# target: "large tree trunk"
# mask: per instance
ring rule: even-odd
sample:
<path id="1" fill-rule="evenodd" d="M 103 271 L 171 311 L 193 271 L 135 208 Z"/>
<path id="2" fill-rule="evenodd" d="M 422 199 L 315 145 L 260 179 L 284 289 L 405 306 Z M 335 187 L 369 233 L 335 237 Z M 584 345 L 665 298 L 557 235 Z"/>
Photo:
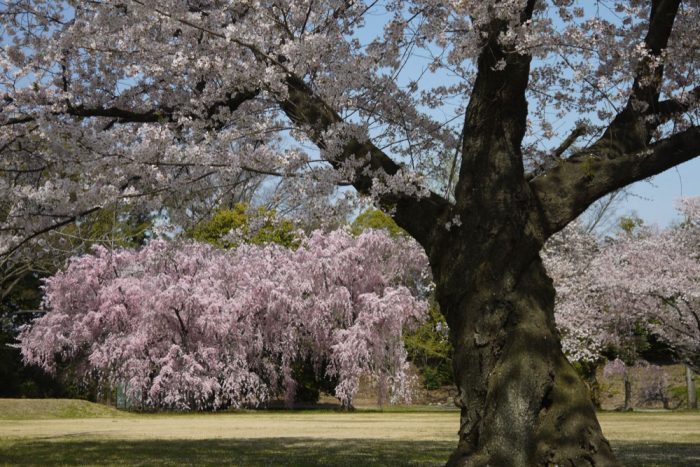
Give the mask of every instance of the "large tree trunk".
<path id="1" fill-rule="evenodd" d="M 618 465 L 607 441 L 603 436 L 586 387 L 562 353 L 554 321 L 554 289 L 540 259 L 536 257 L 519 277 L 505 277 L 495 280 L 485 271 L 502 269 L 497 265 L 478 268 L 483 272 L 469 288 L 468 293 L 456 295 L 444 289 L 439 280 L 437 286 L 438 300 L 447 317 L 454 346 L 454 372 L 459 393 L 455 401 L 462 411 L 458 447 L 451 457 L 448 465 L 473 466 L 523 466 L 548 465 L 599 466 Z"/>

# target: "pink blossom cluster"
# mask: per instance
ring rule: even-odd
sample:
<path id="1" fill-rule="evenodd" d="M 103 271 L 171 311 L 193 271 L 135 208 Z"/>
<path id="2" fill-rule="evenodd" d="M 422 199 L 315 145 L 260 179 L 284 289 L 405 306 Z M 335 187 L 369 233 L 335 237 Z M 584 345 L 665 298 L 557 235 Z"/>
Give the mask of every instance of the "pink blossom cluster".
<path id="1" fill-rule="evenodd" d="M 589 362 L 598 360 L 608 338 L 608 330 L 600 324 L 605 311 L 590 303 L 591 298 L 587 292 L 593 288 L 593 277 L 590 273 L 590 264 L 599 252 L 600 247 L 595 236 L 585 231 L 579 224 L 574 223 L 552 238 L 547 244 L 542 254 L 548 273 L 552 277 L 556 291 L 555 314 L 556 324 L 562 339 L 562 348 L 571 361 Z"/>
<path id="2" fill-rule="evenodd" d="M 74 258 L 65 270 L 46 281 L 44 306 L 49 312 L 20 333 L 21 349 L 25 361 L 55 373 L 58 362 L 74 362 L 87 373 L 96 374 L 113 384 L 126 383 L 128 397 L 148 408 L 205 409 L 254 406 L 279 396 L 292 400 L 296 384 L 292 372 L 293 364 L 301 360 L 312 361 L 321 372 L 337 378 L 336 397 L 349 407 L 364 374 L 387 384 L 394 398 L 409 398 L 406 353 L 401 338 L 403 329 L 423 320 L 427 306 L 423 298 L 429 278 L 425 254 L 411 239 L 392 238 L 382 231 L 368 231 L 356 237 L 341 229 L 327 234 L 317 231 L 305 238 L 298 249 L 292 250 L 276 245 L 244 245 L 226 252 L 204 244 L 153 241 L 140 250 L 96 248 L 93 254 Z"/>

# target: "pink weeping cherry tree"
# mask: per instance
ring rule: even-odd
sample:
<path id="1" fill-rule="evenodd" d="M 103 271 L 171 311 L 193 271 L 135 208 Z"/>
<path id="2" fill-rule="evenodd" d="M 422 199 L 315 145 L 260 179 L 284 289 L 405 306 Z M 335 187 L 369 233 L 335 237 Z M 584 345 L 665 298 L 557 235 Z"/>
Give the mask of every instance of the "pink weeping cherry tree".
<path id="1" fill-rule="evenodd" d="M 296 251 L 276 245 L 243 245 L 227 252 L 204 244 L 153 241 L 139 250 L 96 248 L 93 254 L 74 258 L 65 270 L 46 280 L 44 305 L 48 312 L 20 334 L 21 350 L 25 361 L 54 372 L 58 362 L 71 362 L 86 374 L 96 373 L 110 383 L 126 382 L 128 396 L 146 408 L 203 409 L 255 406 L 281 395 L 291 401 L 296 387 L 291 368 L 298 359 L 308 359 L 337 380 L 335 394 L 344 406 L 351 406 L 361 376 L 368 376 L 386 385 L 394 400 L 410 398 L 406 354 L 401 337 L 403 329 L 423 321 L 428 304 L 423 300 L 430 282 L 425 255 L 412 239 L 393 238 L 381 231 L 367 231 L 356 237 L 343 230 L 325 234 L 317 231 L 306 237 Z"/>
<path id="2" fill-rule="evenodd" d="M 544 243 L 606 194 L 700 156 L 698 21 L 700 5 L 696 0 L 235 0 L 5 0 L 0 7 L 0 24 L 4 40 L 0 52 L 0 249 L 5 257 L 25 248 L 41 248 L 47 232 L 108 206 L 127 203 L 147 212 L 164 209 L 177 225 L 184 225 L 201 201 L 222 199 L 247 174 L 267 174 L 286 186 L 285 196 L 319 200 L 343 185 L 346 194 L 370 199 L 421 245 L 429 258 L 438 302 L 450 329 L 460 417 L 458 445 L 449 460 L 451 465 L 618 465 L 582 383 L 562 351 L 554 316 L 555 291 L 539 256 Z"/>

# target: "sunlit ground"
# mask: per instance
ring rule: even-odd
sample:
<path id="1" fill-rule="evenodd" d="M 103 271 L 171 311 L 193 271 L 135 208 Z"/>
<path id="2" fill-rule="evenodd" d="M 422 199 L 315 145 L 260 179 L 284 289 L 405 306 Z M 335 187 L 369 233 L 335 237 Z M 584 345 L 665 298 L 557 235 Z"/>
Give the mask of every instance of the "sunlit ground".
<path id="1" fill-rule="evenodd" d="M 284 411 L 183 415 L 175 414 L 135 415 L 80 401 L 62 401 L 0 400 L 0 464 L 114 464 L 147 465 L 196 464 L 279 465 L 439 465 L 444 462 L 455 443 L 458 415 L 455 411 L 425 411 L 401 410 L 380 412 L 364 411 L 341 413 L 330 411 L 288 412 Z M 700 412 L 675 412 L 671 413 L 601 413 L 599 417 L 605 433 L 623 462 L 629 466 L 700 466 Z"/>

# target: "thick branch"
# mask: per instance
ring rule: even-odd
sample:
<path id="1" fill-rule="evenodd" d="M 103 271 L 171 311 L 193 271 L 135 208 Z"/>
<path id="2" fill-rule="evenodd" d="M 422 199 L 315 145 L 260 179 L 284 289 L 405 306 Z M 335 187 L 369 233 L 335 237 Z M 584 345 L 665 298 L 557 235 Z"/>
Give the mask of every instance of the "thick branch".
<path id="1" fill-rule="evenodd" d="M 542 176 L 536 178 L 529 183 L 539 203 L 546 225 L 544 230 L 550 235 L 559 230 L 579 215 L 592 203 L 608 193 L 657 174 L 700 155 L 700 126 L 694 126 L 684 131 L 651 144 L 642 151 L 620 155 L 615 151 L 604 153 L 594 153 L 588 149 L 560 163 Z"/>
<path id="2" fill-rule="evenodd" d="M 657 107 L 658 111 L 657 114 L 662 123 L 676 115 L 686 112 L 692 108 L 692 104 L 700 100 L 700 86 L 697 86 L 693 90 L 689 91 L 686 99 L 670 99 L 659 102 Z"/>
<path id="3" fill-rule="evenodd" d="M 153 123 L 165 121 L 173 121 L 173 113 L 171 108 L 163 108 L 156 110 L 149 110 L 140 112 L 114 107 L 87 107 L 81 104 L 77 106 L 69 106 L 65 113 L 72 116 L 87 118 L 96 117 L 103 117 L 116 118 L 121 123 Z"/>
<path id="4" fill-rule="evenodd" d="M 11 126 L 31 122 L 35 120 L 35 118 L 30 116 L 21 116 L 23 117 L 11 118 L 10 118 L 1 123 L 0 122 L 0 126 Z"/>
<path id="5" fill-rule="evenodd" d="M 287 79 L 288 97 L 280 103 L 281 108 L 294 123 L 306 131 L 309 138 L 322 149 L 325 149 L 324 132 L 343 122 L 340 116 L 321 99 L 298 77 L 290 75 Z M 422 244 L 426 245 L 431 231 L 439 215 L 447 208 L 448 204 L 444 198 L 432 192 L 428 197 L 418 199 L 407 195 L 385 194 L 379 200 L 384 206 L 393 210 L 395 219 L 400 226 L 406 230 Z M 368 158 L 355 169 L 353 185 L 360 193 L 369 194 L 372 188 L 372 172 L 382 171 L 389 175 L 395 175 L 401 167 L 370 141 L 359 141 L 351 137 L 345 144 L 340 155 L 329 161 L 335 168 L 341 168 L 346 163 Z"/>
<path id="6" fill-rule="evenodd" d="M 655 58 L 660 57 L 667 46 L 681 0 L 653 0 L 645 43 L 649 56 L 639 63 L 631 94 L 625 107 L 613 120 L 600 138 L 590 147 L 581 151 L 530 182 L 541 206 L 545 231 L 550 234 L 561 229 L 600 197 L 636 181 L 650 177 L 700 154 L 698 139 L 698 127 L 693 127 L 683 132 L 649 145 L 657 126 L 665 120 L 662 114 L 659 118 L 648 118 L 658 114 L 661 109 L 667 112 L 683 111 L 678 101 L 658 102 L 663 74 L 663 66 L 652 66 Z"/>
<path id="7" fill-rule="evenodd" d="M 281 69 L 288 73 L 287 83 L 289 96 L 279 103 L 283 110 L 294 123 L 305 129 L 308 135 L 319 147 L 324 148 L 323 133 L 337 123 L 343 122 L 340 116 L 312 92 L 301 79 L 291 74 L 281 61 L 265 53 L 252 44 L 233 38 L 228 38 L 223 34 L 201 26 L 185 19 L 176 17 L 165 11 L 158 8 L 151 8 L 158 14 L 180 23 L 216 37 L 230 41 L 250 50 L 259 60 L 277 65 Z M 381 202 L 394 210 L 396 221 L 420 242 L 426 245 L 428 235 L 438 216 L 448 204 L 445 199 L 432 192 L 428 198 L 416 199 L 408 196 L 386 195 L 381 198 Z M 362 193 L 369 193 L 372 186 L 372 177 L 366 173 L 366 169 L 376 170 L 381 169 L 390 176 L 398 172 L 399 166 L 371 142 L 360 142 L 352 139 L 346 144 L 341 156 L 331 162 L 336 168 L 352 158 L 359 158 L 369 155 L 369 161 L 356 169 L 356 175 L 353 186 Z M 131 0 L 145 8 L 147 3 L 139 0 Z"/>
<path id="8" fill-rule="evenodd" d="M 660 57 L 667 45 L 680 4 L 682 0 L 653 0 L 652 5 L 648 31 L 644 41 L 649 57 L 640 61 L 632 87 L 632 91 L 625 107 L 614 119 L 601 137 L 592 147 L 595 152 L 604 149 L 611 149 L 623 154 L 642 150 L 651 139 L 654 131 L 662 121 L 645 117 L 659 113 L 659 98 L 664 69 L 663 65 L 653 67 L 654 59 Z"/>
<path id="9" fill-rule="evenodd" d="M 557 159 L 561 157 L 572 144 L 581 136 L 586 132 L 586 126 L 577 126 L 572 132 L 553 153 L 553 157 Z"/>
<path id="10" fill-rule="evenodd" d="M 91 107 L 80 104 L 75 106 L 69 104 L 67 110 L 55 112 L 52 115 L 67 115 L 82 118 L 102 117 L 115 119 L 114 123 L 145 123 L 176 122 L 176 108 L 165 106 L 154 109 L 139 111 L 116 107 Z M 203 115 L 189 113 L 184 115 L 196 120 L 201 119 L 210 120 L 222 109 L 227 109 L 231 112 L 235 111 L 245 102 L 252 99 L 258 95 L 258 90 L 227 93 L 226 98 L 207 107 Z M 1 124 L 6 126 L 31 122 L 36 120 L 35 116 L 28 115 L 21 117 L 9 119 Z"/>
<path id="11" fill-rule="evenodd" d="M 523 172 L 521 145 L 526 129 L 527 109 L 526 90 L 529 78 L 531 56 L 518 53 L 512 45 L 502 44 L 502 38 L 511 26 L 506 20 L 495 19 L 481 32 L 488 34 L 477 62 L 478 71 L 465 116 L 462 145 L 462 162 L 455 191 L 455 197 L 458 205 L 465 204 L 475 190 L 488 197 L 494 195 L 485 191 L 501 189 L 495 186 L 489 187 L 490 181 L 497 180 L 502 184 L 522 178 Z M 521 23 L 531 19 L 536 0 L 528 0 L 520 16 Z"/>

